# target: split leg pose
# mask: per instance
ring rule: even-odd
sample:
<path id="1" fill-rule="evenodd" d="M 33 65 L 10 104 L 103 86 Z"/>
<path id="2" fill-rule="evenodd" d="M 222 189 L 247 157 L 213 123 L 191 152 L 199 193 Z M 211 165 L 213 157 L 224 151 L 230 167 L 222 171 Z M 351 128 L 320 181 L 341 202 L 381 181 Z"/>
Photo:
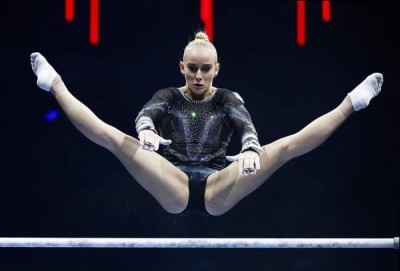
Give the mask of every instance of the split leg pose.
<path id="1" fill-rule="evenodd" d="M 62 109 L 76 128 L 90 140 L 112 152 L 121 162 L 136 181 L 155 198 L 166 211 L 172 213 L 181 213 L 187 207 L 189 199 L 189 183 L 188 176 L 177 167 L 156 152 L 145 150 L 144 142 L 126 134 L 100 120 L 93 112 L 78 100 L 70 93 L 59 75 L 40 53 L 33 53 L 30 58 L 33 71 L 38 78 L 37 83 L 40 88 L 52 93 Z M 238 162 L 233 162 L 227 167 L 210 175 L 207 180 L 204 197 L 206 211 L 212 215 L 221 215 L 229 210 L 263 183 L 279 168 L 290 160 L 312 150 L 321 144 L 354 112 L 366 107 L 372 98 L 380 92 L 383 81 L 382 74 L 376 73 L 367 77 L 364 81 L 348 94 L 342 103 L 336 108 L 315 120 L 297 133 L 278 140 L 262 147 L 264 151 L 260 155 L 260 168 L 255 175 L 240 175 Z M 168 140 L 160 139 L 161 144 L 171 144 Z M 255 166 L 244 164 L 245 168 Z M 229 159 L 236 160 L 235 156 Z"/>
<path id="2" fill-rule="evenodd" d="M 263 146 L 264 151 L 260 155 L 260 170 L 258 170 L 256 175 L 244 176 L 238 174 L 238 163 L 234 163 L 222 170 L 211 175 L 208 180 L 205 196 L 206 200 L 206 207 L 209 212 L 215 215 L 219 215 L 223 214 L 232 208 L 242 199 L 255 190 L 262 184 L 278 169 L 283 165 L 292 159 L 311 151 L 320 145 L 353 113 L 368 106 L 370 100 L 380 92 L 383 81 L 383 76 L 379 73 L 374 73 L 366 78 L 365 80 L 346 96 L 339 106 L 313 121 L 297 133 L 288 136 L 277 140 L 270 144 Z"/>

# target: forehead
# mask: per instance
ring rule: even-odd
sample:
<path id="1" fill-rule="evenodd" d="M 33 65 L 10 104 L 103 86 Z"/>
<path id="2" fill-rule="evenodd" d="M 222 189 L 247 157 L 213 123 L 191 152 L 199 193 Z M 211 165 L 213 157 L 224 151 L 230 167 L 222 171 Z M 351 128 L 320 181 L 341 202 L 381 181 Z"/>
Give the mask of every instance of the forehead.
<path id="1" fill-rule="evenodd" d="M 212 49 L 203 47 L 193 47 L 191 48 L 187 48 L 184 55 L 184 59 L 183 60 L 188 63 L 203 64 L 209 64 L 216 63 L 216 57 L 215 53 Z"/>

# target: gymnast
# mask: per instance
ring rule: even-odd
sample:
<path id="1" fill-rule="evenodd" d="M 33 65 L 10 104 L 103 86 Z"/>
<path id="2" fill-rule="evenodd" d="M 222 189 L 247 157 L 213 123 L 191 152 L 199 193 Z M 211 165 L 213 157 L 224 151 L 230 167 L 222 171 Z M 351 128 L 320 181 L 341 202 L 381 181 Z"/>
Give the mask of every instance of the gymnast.
<path id="1" fill-rule="evenodd" d="M 213 81 L 219 71 L 217 52 L 205 33 L 200 31 L 186 47 L 178 68 L 185 79 L 185 85 L 181 87 L 171 87 L 158 90 L 139 113 L 135 121 L 138 139 L 124 133 L 100 120 L 93 112 L 70 93 L 59 75 L 42 54 L 36 52 L 31 54 L 31 63 L 39 88 L 52 93 L 62 109 L 76 128 L 91 141 L 107 149 L 116 156 L 136 181 L 155 198 L 165 211 L 174 214 L 197 214 L 217 216 L 224 214 L 261 185 L 278 169 L 287 162 L 314 149 L 324 142 L 352 113 L 367 107 L 373 97 L 380 93 L 384 77 L 379 73 L 373 73 L 351 91 L 337 107 L 313 121 L 300 131 L 263 146 L 259 144 L 256 130 L 239 94 L 230 90 L 213 86 Z M 226 156 L 226 151 L 233 131 L 241 137 L 242 148 L 240 153 L 234 156 Z M 157 151 L 163 145 L 161 156 Z M 225 160 L 231 161 L 229 165 L 225 165 Z"/>

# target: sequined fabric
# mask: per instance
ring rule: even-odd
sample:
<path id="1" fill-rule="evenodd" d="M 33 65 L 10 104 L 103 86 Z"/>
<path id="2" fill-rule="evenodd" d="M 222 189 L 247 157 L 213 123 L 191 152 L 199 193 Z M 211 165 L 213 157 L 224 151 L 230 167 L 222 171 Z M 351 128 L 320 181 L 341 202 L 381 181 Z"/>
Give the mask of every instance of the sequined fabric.
<path id="1" fill-rule="evenodd" d="M 256 130 L 255 129 L 250 116 L 244 105 L 243 101 L 238 94 L 229 90 L 220 88 L 211 96 L 204 100 L 199 101 L 191 100 L 181 93 L 178 88 L 171 87 L 157 91 L 149 102 L 147 102 L 136 118 L 136 128 L 138 133 L 144 129 L 150 129 L 159 133 L 163 138 L 172 140 L 172 144 L 164 148 L 163 155 L 170 161 L 175 164 L 180 164 L 184 163 L 193 165 L 198 164 L 204 164 L 216 169 L 222 169 L 225 165 L 225 160 L 226 150 L 230 141 L 233 131 L 238 132 L 242 137 L 242 144 L 245 148 L 250 148 L 254 145 L 259 147 Z"/>

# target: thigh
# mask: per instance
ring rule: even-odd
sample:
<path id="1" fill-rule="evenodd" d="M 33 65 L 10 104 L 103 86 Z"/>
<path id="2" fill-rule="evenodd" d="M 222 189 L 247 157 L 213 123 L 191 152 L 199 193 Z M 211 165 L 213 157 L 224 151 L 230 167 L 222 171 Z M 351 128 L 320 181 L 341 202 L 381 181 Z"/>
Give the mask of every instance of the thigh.
<path id="1" fill-rule="evenodd" d="M 126 134 L 120 142 L 119 146 L 112 149 L 113 154 L 117 157 L 136 181 L 156 199 L 166 211 L 173 213 L 178 213 L 184 210 L 187 204 L 189 195 L 188 186 L 188 179 L 187 175 L 163 157 L 156 152 L 147 151 L 142 149 L 137 139 L 127 135 Z"/>
<path id="2" fill-rule="evenodd" d="M 260 163 L 261 169 L 257 171 L 256 175 L 245 176 L 239 175 L 238 163 L 234 162 L 222 170 L 210 175 L 207 181 L 207 185 L 205 195 L 205 202 L 207 211 L 213 215 L 222 215 L 236 205 L 238 202 L 261 186 L 274 172 L 287 162 L 287 160 L 283 159 L 286 146 L 286 139 L 284 138 L 267 145 L 263 146 L 264 151 L 260 156 Z"/>

